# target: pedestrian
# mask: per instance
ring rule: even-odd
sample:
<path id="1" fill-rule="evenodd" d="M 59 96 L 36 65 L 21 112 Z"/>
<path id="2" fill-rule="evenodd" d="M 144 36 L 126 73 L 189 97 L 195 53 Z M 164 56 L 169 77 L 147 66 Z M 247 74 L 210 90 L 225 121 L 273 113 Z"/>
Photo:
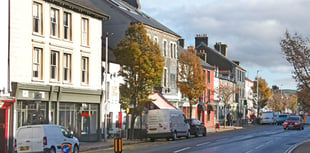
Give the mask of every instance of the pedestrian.
<path id="1" fill-rule="evenodd" d="M 232 126 L 233 121 L 233 117 L 232 113 L 229 113 L 228 119 L 229 125 L 230 126 Z"/>

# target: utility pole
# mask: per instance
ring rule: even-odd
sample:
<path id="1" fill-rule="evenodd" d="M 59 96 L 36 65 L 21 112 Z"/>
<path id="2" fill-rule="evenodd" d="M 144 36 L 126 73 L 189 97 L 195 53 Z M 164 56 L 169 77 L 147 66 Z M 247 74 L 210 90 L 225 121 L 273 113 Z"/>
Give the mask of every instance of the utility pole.
<path id="1" fill-rule="evenodd" d="M 257 74 L 256 78 L 257 84 L 257 119 L 259 116 L 259 106 L 260 108 L 259 103 L 259 90 L 258 92 L 259 88 L 258 85 L 259 87 L 259 81 L 258 76 L 259 70 L 257 70 Z"/>

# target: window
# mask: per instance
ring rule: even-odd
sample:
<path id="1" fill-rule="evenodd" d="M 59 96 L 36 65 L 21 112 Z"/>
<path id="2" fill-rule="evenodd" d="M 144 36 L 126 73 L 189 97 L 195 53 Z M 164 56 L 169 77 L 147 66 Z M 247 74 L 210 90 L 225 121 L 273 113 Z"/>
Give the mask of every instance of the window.
<path id="1" fill-rule="evenodd" d="M 64 29 L 62 30 L 64 30 L 63 32 L 64 36 L 63 34 L 64 39 L 69 40 L 71 40 L 71 14 L 67 12 L 64 12 L 63 16 L 64 24 L 63 22 Z"/>
<path id="2" fill-rule="evenodd" d="M 88 46 L 89 42 L 88 43 L 89 39 L 89 27 L 88 23 L 89 25 L 88 19 L 84 18 L 82 18 L 82 30 L 81 28 L 82 32 L 82 39 L 81 41 L 83 42 L 81 42 L 83 46 Z"/>
<path id="3" fill-rule="evenodd" d="M 164 40 L 163 47 L 164 56 L 167 56 L 167 42 L 165 41 Z"/>
<path id="4" fill-rule="evenodd" d="M 168 72 L 166 71 L 168 71 L 165 67 L 164 72 L 164 87 L 168 87 Z"/>
<path id="5" fill-rule="evenodd" d="M 51 36 L 53 36 L 58 37 L 59 33 L 58 35 L 59 29 L 59 11 L 57 9 L 53 8 L 51 8 L 51 28 L 50 33 L 51 31 Z"/>
<path id="6" fill-rule="evenodd" d="M 211 89 L 208 89 L 207 92 L 208 92 L 207 95 L 207 102 L 210 103 L 211 101 Z"/>
<path id="7" fill-rule="evenodd" d="M 64 75 L 63 77 L 64 81 L 71 82 L 71 54 L 64 53 L 64 58 L 63 56 L 64 62 L 63 60 L 64 68 Z"/>
<path id="8" fill-rule="evenodd" d="M 173 58 L 173 44 L 171 42 L 170 47 L 170 57 Z"/>
<path id="9" fill-rule="evenodd" d="M 37 79 L 42 80 L 42 66 L 43 68 L 42 62 L 43 64 L 42 59 L 42 48 L 40 48 L 34 47 L 33 54 L 33 78 Z"/>
<path id="10" fill-rule="evenodd" d="M 88 68 L 89 64 L 88 66 L 89 62 L 88 64 L 88 58 L 86 57 L 82 57 L 82 68 L 81 81 L 82 83 L 86 83 L 87 85 L 88 81 Z"/>
<path id="11" fill-rule="evenodd" d="M 33 32 L 37 33 L 42 34 L 42 5 L 40 3 L 34 2 L 33 5 Z"/>
<path id="12" fill-rule="evenodd" d="M 174 46 L 174 58 L 177 58 L 177 48 L 175 43 Z"/>
<path id="13" fill-rule="evenodd" d="M 209 71 L 207 71 L 207 79 L 209 85 L 211 82 L 211 72 Z"/>
<path id="14" fill-rule="evenodd" d="M 51 61 L 50 65 L 51 63 L 50 67 L 51 66 L 50 70 L 51 68 L 50 74 L 50 78 L 53 80 L 58 80 L 58 74 L 59 70 L 58 72 L 59 65 L 58 67 L 59 63 L 59 53 L 56 51 L 51 51 L 51 59 L 50 63 Z"/>

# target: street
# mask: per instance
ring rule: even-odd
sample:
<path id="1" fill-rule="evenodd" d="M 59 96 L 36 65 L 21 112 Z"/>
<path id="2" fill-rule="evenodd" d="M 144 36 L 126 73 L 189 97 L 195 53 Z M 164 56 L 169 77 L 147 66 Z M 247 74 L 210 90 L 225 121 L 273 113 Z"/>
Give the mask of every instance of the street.
<path id="1" fill-rule="evenodd" d="M 124 146 L 123 153 L 140 153 L 151 152 L 156 153 L 160 152 L 171 153 L 199 153 L 203 152 L 212 153 L 260 153 L 264 152 L 269 153 L 283 153 L 287 150 L 292 146 L 308 139 L 310 139 L 310 125 L 305 126 L 305 130 L 283 130 L 283 126 L 269 125 L 260 125 L 258 126 L 252 127 L 241 130 L 238 130 L 220 133 L 216 133 L 210 134 L 206 137 L 198 137 L 196 138 L 192 136 L 190 139 L 180 138 L 176 141 L 167 141 L 164 139 L 160 139 L 153 142 L 146 142 L 137 144 L 127 145 Z M 89 152 L 95 153 L 104 152 L 110 153 L 114 153 L 113 148 L 108 148 L 104 149 L 93 150 Z"/>

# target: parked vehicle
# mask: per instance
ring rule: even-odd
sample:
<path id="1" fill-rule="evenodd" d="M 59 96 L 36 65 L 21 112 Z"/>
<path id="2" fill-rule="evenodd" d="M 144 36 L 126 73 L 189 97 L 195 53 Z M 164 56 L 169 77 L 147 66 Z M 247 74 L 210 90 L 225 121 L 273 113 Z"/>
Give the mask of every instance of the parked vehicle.
<path id="1" fill-rule="evenodd" d="M 303 120 L 300 116 L 289 116 L 285 122 L 284 121 L 283 126 L 284 130 L 290 129 L 294 129 L 292 128 L 302 130 L 304 129 L 304 125 Z"/>
<path id="2" fill-rule="evenodd" d="M 273 124 L 277 121 L 276 120 L 274 112 L 264 112 L 262 113 L 261 124 Z"/>
<path id="3" fill-rule="evenodd" d="M 276 122 L 278 126 L 279 125 L 283 124 L 283 123 L 287 118 L 289 115 L 287 114 L 280 114 L 282 115 L 278 115 L 280 116 L 278 117 Z"/>
<path id="4" fill-rule="evenodd" d="M 146 127 L 147 131 L 147 138 L 150 138 L 152 142 L 156 139 L 161 138 L 167 138 L 168 141 L 171 137 L 173 139 L 171 140 L 176 140 L 177 137 L 181 137 L 183 136 L 187 138 L 191 137 L 190 136 L 190 129 L 189 125 L 186 121 L 186 119 L 182 111 L 181 110 L 171 109 L 157 109 L 153 110 L 149 110 L 147 116 L 147 123 Z"/>
<path id="5" fill-rule="evenodd" d="M 191 135 L 195 135 L 197 138 L 199 135 L 206 136 L 207 136 L 207 129 L 202 122 L 197 119 L 187 119 L 188 124 L 189 122 L 190 127 L 190 131 Z"/>
<path id="6" fill-rule="evenodd" d="M 76 153 L 80 152 L 79 151 L 79 142 L 77 138 L 73 137 L 73 136 L 68 130 L 63 127 L 59 125 L 47 124 L 43 124 L 39 125 L 31 125 L 19 127 L 16 132 L 15 146 L 15 150 L 19 153 L 34 152 L 40 152 L 59 153 L 64 149 L 71 149 L 71 152 Z"/>

